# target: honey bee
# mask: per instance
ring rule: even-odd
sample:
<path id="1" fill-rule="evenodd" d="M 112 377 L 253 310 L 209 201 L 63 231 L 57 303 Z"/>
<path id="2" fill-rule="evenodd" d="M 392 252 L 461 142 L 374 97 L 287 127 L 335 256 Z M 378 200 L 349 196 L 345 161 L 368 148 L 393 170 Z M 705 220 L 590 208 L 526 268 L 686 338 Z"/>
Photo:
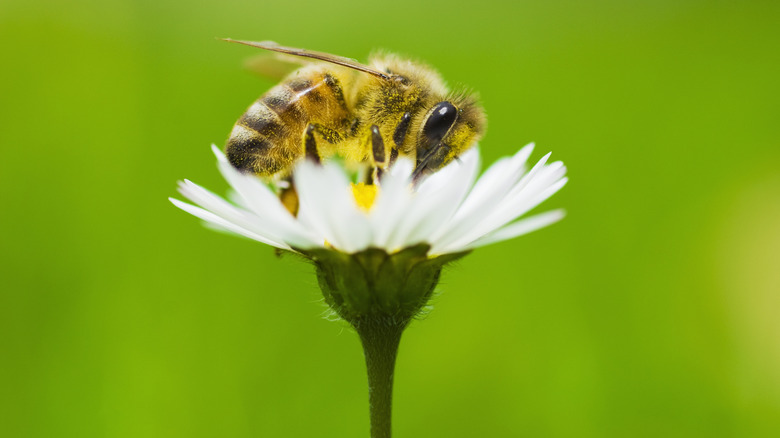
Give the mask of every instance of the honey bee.
<path id="1" fill-rule="evenodd" d="M 409 157 L 416 163 L 414 178 L 439 169 L 455 159 L 483 136 L 486 123 L 484 112 L 473 93 L 450 91 L 436 71 L 425 65 L 391 54 L 373 56 L 367 66 L 350 59 L 325 53 L 280 46 L 272 42 L 225 40 L 285 54 L 299 60 L 309 58 L 310 62 L 288 76 L 254 102 L 235 124 L 226 145 L 226 155 L 235 168 L 265 177 L 288 178 L 295 162 L 304 157 L 319 161 L 338 154 L 348 162 L 368 163 L 378 176 L 400 155 Z"/>

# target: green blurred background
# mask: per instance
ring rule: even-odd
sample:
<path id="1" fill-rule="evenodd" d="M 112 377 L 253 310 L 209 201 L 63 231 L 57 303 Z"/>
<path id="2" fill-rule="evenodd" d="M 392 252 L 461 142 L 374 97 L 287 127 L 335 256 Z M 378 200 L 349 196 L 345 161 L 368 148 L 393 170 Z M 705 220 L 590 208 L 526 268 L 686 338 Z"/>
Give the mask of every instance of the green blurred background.
<path id="1" fill-rule="evenodd" d="M 209 143 L 222 144 L 235 120 L 271 83 L 248 74 L 240 65 L 257 51 L 216 41 L 215 37 L 269 40 L 364 59 L 373 48 L 384 48 L 429 61 L 453 84 L 465 84 L 480 92 L 489 117 L 488 135 L 481 144 L 486 164 L 535 140 L 535 159 L 550 150 L 570 167 L 571 183 L 540 210 L 561 206 L 570 212 L 564 221 L 543 231 L 476 251 L 444 275 L 432 314 L 406 331 L 396 373 L 395 429 L 397 437 L 780 437 L 780 15 L 778 1 L 570 1 L 472 2 L 399 0 L 377 3 L 103 0 L 2 0 L 0 7 L 0 191 L 2 195 L 0 277 L 0 437 L 366 437 L 368 428 L 366 383 L 359 340 L 344 324 L 327 321 L 311 267 L 289 256 L 279 260 L 267 246 L 210 232 L 168 202 L 177 180 L 186 177 L 222 193 L 226 188 L 215 169 Z"/>

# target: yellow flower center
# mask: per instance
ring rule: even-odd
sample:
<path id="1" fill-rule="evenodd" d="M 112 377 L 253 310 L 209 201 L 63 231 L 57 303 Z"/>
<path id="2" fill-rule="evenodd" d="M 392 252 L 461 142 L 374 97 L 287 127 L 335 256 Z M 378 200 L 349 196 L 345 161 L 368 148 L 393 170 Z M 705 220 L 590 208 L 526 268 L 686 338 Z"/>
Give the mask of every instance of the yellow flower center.
<path id="1" fill-rule="evenodd" d="M 369 185 L 361 182 L 357 184 L 352 183 L 352 187 L 353 195 L 359 207 L 364 211 L 368 212 L 372 206 L 376 197 L 378 188 L 376 185 Z"/>

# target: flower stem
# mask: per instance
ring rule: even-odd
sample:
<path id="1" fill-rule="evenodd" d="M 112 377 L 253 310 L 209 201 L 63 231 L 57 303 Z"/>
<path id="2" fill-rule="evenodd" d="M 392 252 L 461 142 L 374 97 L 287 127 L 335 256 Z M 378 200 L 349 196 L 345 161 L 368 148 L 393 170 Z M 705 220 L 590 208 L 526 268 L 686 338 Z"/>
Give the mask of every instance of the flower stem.
<path id="1" fill-rule="evenodd" d="M 371 434 L 371 438 L 391 438 L 391 419 L 394 367 L 401 336 L 406 324 L 382 318 L 364 318 L 354 325 L 360 337 L 365 356 L 368 376 Z"/>

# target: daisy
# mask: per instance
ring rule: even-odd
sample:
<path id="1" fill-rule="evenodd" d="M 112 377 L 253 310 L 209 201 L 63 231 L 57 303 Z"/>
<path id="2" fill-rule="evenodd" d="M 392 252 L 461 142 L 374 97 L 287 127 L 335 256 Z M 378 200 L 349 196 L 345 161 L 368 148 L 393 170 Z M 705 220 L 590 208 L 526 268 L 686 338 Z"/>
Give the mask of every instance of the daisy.
<path id="1" fill-rule="evenodd" d="M 534 147 L 530 143 L 513 156 L 500 159 L 479 176 L 480 162 L 478 147 L 473 147 L 452 163 L 422 179 L 415 179 L 413 162 L 401 156 L 373 185 L 354 182 L 353 173 L 335 160 L 319 165 L 302 159 L 292 172 L 299 207 L 294 215 L 282 202 L 275 184 L 235 169 L 217 147 L 213 146 L 219 169 L 234 191 L 229 201 L 188 180 L 179 183 L 179 192 L 193 204 L 170 198 L 173 204 L 204 221 L 208 226 L 243 236 L 283 250 L 299 253 L 313 262 L 325 300 L 335 312 L 355 328 L 362 342 L 368 371 L 372 437 L 389 437 L 394 363 L 402 332 L 411 320 L 424 308 L 437 284 L 442 267 L 476 248 L 516 237 L 552 224 L 565 216 L 561 209 L 522 218 L 526 214 L 566 185 L 566 169 L 561 161 L 548 163 L 550 153 L 531 166 L 526 165 Z"/>

